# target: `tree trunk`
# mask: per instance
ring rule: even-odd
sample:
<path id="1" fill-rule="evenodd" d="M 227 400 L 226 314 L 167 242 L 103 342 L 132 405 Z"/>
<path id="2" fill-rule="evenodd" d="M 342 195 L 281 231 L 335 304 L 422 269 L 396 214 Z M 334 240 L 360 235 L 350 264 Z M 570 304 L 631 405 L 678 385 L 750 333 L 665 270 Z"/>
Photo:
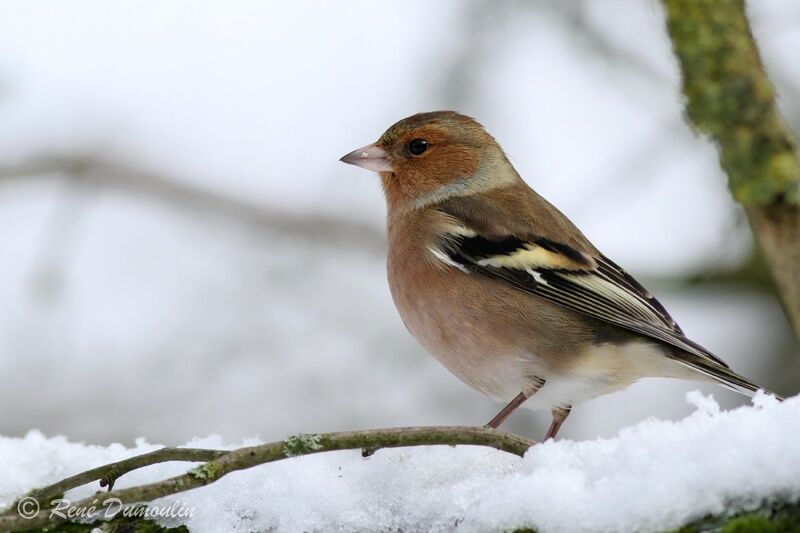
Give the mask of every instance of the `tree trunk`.
<path id="1" fill-rule="evenodd" d="M 796 335 L 800 336 L 800 167 L 796 140 L 777 110 L 774 88 L 767 77 L 745 13 L 743 0 L 663 0 L 667 17 L 667 29 L 680 65 L 688 119 L 698 131 L 710 135 L 717 147 L 721 165 L 728 177 L 730 189 L 734 197 L 743 207 L 768 263 L 782 302 Z"/>

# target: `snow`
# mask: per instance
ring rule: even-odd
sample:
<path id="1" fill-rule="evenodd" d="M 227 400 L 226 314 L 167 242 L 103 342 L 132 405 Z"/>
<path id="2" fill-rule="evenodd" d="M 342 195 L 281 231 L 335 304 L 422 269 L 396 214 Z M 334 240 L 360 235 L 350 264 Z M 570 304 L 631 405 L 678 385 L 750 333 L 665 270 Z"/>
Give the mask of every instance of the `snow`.
<path id="1" fill-rule="evenodd" d="M 679 421 L 649 419 L 622 430 L 613 438 L 581 441 L 557 440 L 535 446 L 522 458 L 484 447 L 427 447 L 380 450 L 365 460 L 357 450 L 299 457 L 229 474 L 212 485 L 156 501 L 156 506 L 182 505 L 195 511 L 185 522 L 193 532 L 258 531 L 496 531 L 528 526 L 543 532 L 642 532 L 667 530 L 703 516 L 750 509 L 766 500 L 794 501 L 800 498 L 800 396 L 781 402 L 759 393 L 750 405 L 724 412 L 712 397 L 693 392 L 686 395 L 695 412 Z M 22 438 L 0 438 L 0 506 L 8 504 L 28 490 L 82 470 L 157 448 L 141 439 L 130 449 L 117 444 L 106 447 L 84 445 L 32 431 Z M 116 488 L 158 480 L 187 471 L 187 464 L 167 463 L 134 472 L 119 479 Z M 187 442 L 192 447 L 227 448 L 217 436 Z M 74 500 L 94 493 L 95 485 L 69 491 L 65 497 Z M 260 441 L 251 438 L 240 445 L 252 445 Z"/>

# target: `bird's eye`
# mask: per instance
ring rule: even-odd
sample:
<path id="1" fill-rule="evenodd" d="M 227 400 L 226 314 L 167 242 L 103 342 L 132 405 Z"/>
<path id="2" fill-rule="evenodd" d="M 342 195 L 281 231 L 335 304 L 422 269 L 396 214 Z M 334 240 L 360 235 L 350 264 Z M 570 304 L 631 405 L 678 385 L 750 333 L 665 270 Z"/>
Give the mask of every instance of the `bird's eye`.
<path id="1" fill-rule="evenodd" d="M 409 152 L 413 155 L 417 156 L 422 154 L 428 149 L 429 145 L 427 141 L 423 139 L 415 139 L 410 142 L 408 146 Z"/>

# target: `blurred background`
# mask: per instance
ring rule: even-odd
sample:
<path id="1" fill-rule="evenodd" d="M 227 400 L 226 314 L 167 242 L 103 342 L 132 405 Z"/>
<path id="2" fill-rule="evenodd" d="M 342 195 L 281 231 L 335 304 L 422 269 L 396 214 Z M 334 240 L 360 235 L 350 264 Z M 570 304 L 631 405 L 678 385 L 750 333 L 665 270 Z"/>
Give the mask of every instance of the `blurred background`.
<path id="1" fill-rule="evenodd" d="M 0 434 L 17 437 L 32 429 L 98 444 L 144 438 L 169 445 L 216 432 L 232 443 L 250 435 L 275 440 L 290 433 L 425 424 L 484 424 L 500 407 L 459 382 L 416 344 L 395 313 L 385 279 L 384 204 L 377 177 L 336 161 L 341 155 L 376 139 L 392 122 L 419 111 L 454 109 L 475 117 L 499 140 L 526 181 L 571 217 L 601 250 L 649 285 L 691 337 L 726 359 L 735 370 L 778 392 L 791 395 L 800 389 L 800 357 L 740 209 L 732 201 L 711 143 L 693 134 L 683 120 L 678 74 L 657 0 L 322 2 L 37 2 L 3 0 L 0 9 Z M 684 392 L 699 388 L 729 409 L 747 400 L 720 388 L 667 380 L 650 380 L 577 408 L 559 435 L 567 439 L 612 436 L 621 428 L 648 417 L 679 418 L 691 411 Z M 800 130 L 800 4 L 792 0 L 763 0 L 749 4 L 754 31 L 788 123 Z M 520 411 L 506 428 L 538 439 L 549 422 L 549 414 Z"/>

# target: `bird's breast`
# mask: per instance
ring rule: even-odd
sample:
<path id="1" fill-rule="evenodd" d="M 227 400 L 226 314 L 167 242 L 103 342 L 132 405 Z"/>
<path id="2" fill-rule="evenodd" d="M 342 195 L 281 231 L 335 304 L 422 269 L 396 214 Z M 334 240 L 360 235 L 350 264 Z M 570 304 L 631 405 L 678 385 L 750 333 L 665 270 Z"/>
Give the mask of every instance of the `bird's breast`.
<path id="1" fill-rule="evenodd" d="M 443 263 L 432 254 L 431 249 L 436 244 L 434 236 L 426 234 L 424 229 L 411 227 L 391 230 L 387 266 L 391 293 L 398 311 L 411 334 L 447 368 L 464 382 L 498 400 L 509 400 L 531 385 L 548 367 L 547 361 L 538 356 L 539 350 L 551 355 L 552 350 L 540 350 L 538 345 L 544 338 L 532 313 L 531 303 L 519 300 L 513 289 L 487 279 L 479 279 L 477 274 L 469 274 Z"/>

